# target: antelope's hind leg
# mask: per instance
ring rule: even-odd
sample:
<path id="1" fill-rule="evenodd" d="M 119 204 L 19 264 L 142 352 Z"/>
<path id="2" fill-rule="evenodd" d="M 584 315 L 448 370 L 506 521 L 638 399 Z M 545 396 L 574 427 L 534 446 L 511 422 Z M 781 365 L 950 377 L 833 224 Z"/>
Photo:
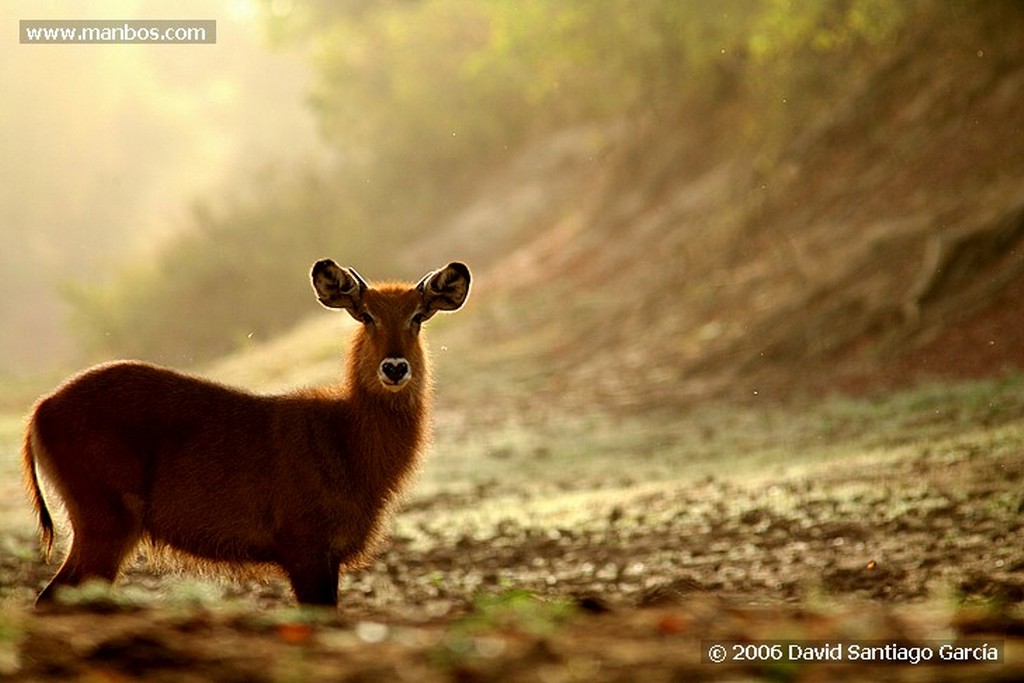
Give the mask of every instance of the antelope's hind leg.
<path id="1" fill-rule="evenodd" d="M 37 605 L 52 601 L 58 588 L 62 586 L 77 586 L 88 579 L 97 578 L 112 583 L 116 578 L 124 558 L 137 544 L 141 537 L 141 521 L 138 516 L 121 506 L 109 507 L 105 513 L 94 507 L 88 509 L 87 521 L 79 514 L 71 514 L 71 522 L 74 535 L 70 550 L 58 571 L 37 598 Z"/>

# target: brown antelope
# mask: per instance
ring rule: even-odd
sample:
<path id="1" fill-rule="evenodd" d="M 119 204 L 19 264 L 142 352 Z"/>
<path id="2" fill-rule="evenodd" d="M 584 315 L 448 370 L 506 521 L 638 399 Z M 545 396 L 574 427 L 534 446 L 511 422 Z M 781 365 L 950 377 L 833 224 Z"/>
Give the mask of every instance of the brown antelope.
<path id="1" fill-rule="evenodd" d="M 424 444 L 431 386 L 428 366 L 419 335 L 421 325 L 437 312 L 460 309 L 470 291 L 470 270 L 459 262 L 427 274 L 416 286 L 392 283 L 370 286 L 353 270 L 323 259 L 312 266 L 312 286 L 325 307 L 344 309 L 363 324 L 351 340 L 346 381 L 340 387 L 269 396 L 252 394 L 140 362 L 116 362 L 95 367 L 75 377 L 35 404 L 26 432 L 22 457 L 29 493 L 36 510 L 47 559 L 52 549 L 55 529 L 40 488 L 37 466 L 63 500 L 73 531 L 72 545 L 61 567 L 39 597 L 40 602 L 52 598 L 57 587 L 75 585 L 92 576 L 113 582 L 126 555 L 141 542 L 232 567 L 247 563 L 278 565 L 288 577 L 300 604 L 337 605 L 339 571 L 365 562 L 379 538 L 389 509 L 415 465 Z"/>

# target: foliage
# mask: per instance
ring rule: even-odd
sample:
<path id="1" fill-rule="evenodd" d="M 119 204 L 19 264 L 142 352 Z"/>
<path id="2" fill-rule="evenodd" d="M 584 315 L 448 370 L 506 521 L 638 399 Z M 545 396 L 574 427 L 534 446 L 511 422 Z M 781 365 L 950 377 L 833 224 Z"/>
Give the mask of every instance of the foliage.
<path id="1" fill-rule="evenodd" d="M 899 25 L 906 11 L 906 3 L 895 3 L 888 0 L 850 0 L 846 2 L 821 2 L 817 0 L 771 0 L 752 25 L 748 39 L 751 54 L 758 59 L 800 57 L 809 51 L 821 54 L 852 47 L 860 43 L 876 44 L 890 36 Z"/>
<path id="2" fill-rule="evenodd" d="M 425 0 L 421 2 L 337 5 L 323 0 L 307 0 L 302 7 L 299 33 L 312 43 L 319 78 L 313 100 L 326 135 L 344 154 L 380 173 L 389 170 L 411 184 L 427 185 L 440 169 L 466 169 L 519 143 L 525 135 L 580 119 L 615 118 L 654 108 L 674 109 L 699 98 L 711 99 L 734 92 L 725 86 L 741 72 L 753 83 L 767 66 L 776 72 L 800 60 L 881 42 L 892 35 L 906 12 L 904 4 L 883 0 L 774 0 L 766 3 L 732 0 L 712 4 L 674 0 L 627 2 L 537 0 L 526 3 L 479 2 L 474 0 Z"/>

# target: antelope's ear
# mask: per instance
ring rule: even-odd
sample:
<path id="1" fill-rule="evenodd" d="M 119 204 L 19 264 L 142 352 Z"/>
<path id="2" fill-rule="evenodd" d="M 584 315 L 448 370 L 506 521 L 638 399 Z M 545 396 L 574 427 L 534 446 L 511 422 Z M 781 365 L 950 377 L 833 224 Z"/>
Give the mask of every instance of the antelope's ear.
<path id="1" fill-rule="evenodd" d="M 427 274 L 416 286 L 423 299 L 423 313 L 427 318 L 439 311 L 451 311 L 459 309 L 465 302 L 469 294 L 471 283 L 471 276 L 469 268 L 465 264 L 458 262 L 453 262 L 441 269 Z"/>
<path id="2" fill-rule="evenodd" d="M 329 259 L 324 259 L 315 263 L 311 272 L 312 285 L 320 303 L 329 308 L 340 308 L 345 309 L 354 314 L 360 309 L 363 295 L 369 286 L 354 269 L 340 267 L 333 261 Z"/>

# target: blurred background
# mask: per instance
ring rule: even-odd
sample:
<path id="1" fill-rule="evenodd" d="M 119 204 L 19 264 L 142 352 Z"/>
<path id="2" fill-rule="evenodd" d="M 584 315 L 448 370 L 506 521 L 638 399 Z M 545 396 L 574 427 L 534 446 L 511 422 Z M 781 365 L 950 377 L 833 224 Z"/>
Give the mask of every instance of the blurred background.
<path id="1" fill-rule="evenodd" d="M 306 281 L 309 264 L 325 255 L 354 266 L 369 278 L 414 277 L 453 258 L 469 261 L 478 277 L 477 299 L 466 319 L 460 352 L 478 372 L 500 367 L 507 393 L 547 392 L 564 400 L 642 408 L 673 405 L 709 395 L 782 396 L 798 391 L 875 389 L 937 377 L 985 376 L 1015 371 L 1024 361 L 1020 303 L 1024 290 L 1024 10 L 1019 2 L 847 0 L 560 2 L 249 0 L 194 1 L 112 0 L 98 8 L 74 3 L 9 0 L 0 7 L 9 35 L 0 45 L 0 385 L 33 388 L 93 361 L 126 356 L 191 368 L 266 342 L 318 311 Z M 17 19 L 217 19 L 216 45 L 25 45 L 12 38 Z"/>

